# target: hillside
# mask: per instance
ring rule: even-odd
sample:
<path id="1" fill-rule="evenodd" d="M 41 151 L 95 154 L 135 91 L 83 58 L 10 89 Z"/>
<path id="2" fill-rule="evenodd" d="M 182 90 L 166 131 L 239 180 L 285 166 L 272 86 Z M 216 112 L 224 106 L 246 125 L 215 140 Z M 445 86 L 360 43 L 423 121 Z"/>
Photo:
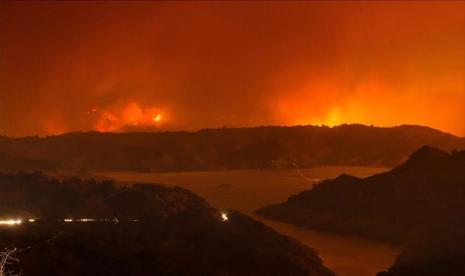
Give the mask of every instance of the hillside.
<path id="1" fill-rule="evenodd" d="M 193 132 L 125 133 L 71 133 L 57 136 L 14 138 L 0 137 L 0 153 L 14 160 L 16 165 L 21 160 L 25 168 L 33 168 L 35 163 L 39 171 L 44 165 L 34 161 L 41 159 L 55 168 L 81 170 L 132 171 L 172 171 L 238 169 L 311 167 L 318 165 L 345 165 L 394 166 L 405 160 L 412 151 L 423 145 L 430 145 L 444 150 L 465 149 L 465 139 L 425 127 L 407 125 L 389 128 L 383 128 L 358 125 L 343 125 L 333 128 L 310 126 L 241 128 L 233 129 L 210 129 Z M 19 164 L 12 168 L 9 162 L 0 160 L 0 169 L 12 169 L 21 167 Z"/>
<path id="2" fill-rule="evenodd" d="M 237 212 L 229 211 L 227 221 L 222 220 L 221 213 L 203 200 L 187 190 L 148 184 L 137 184 L 121 187 L 110 181 L 99 182 L 92 180 L 68 179 L 59 181 L 38 173 L 21 173 L 17 174 L 0 174 L 0 219 L 22 217 L 22 225 L 12 226 L 0 225 L 0 248 L 18 249 L 14 256 L 21 262 L 11 262 L 7 267 L 10 272 L 21 272 L 27 275 L 237 275 L 269 275 L 276 272 L 281 275 L 333 275 L 323 265 L 313 250 L 275 232 L 261 223 Z M 63 218 L 74 218 L 73 222 L 64 222 Z M 92 221 L 92 219 L 108 219 L 108 221 Z M 78 221 L 77 218 L 87 218 L 86 222 Z M 35 222 L 29 222 L 27 218 L 34 218 Z M 45 251 L 48 258 L 43 258 Z"/>
<path id="3" fill-rule="evenodd" d="M 305 227 L 370 237 L 403 244 L 407 248 L 390 272 L 382 275 L 459 275 L 465 271 L 463 264 L 465 260 L 465 151 L 456 151 L 450 154 L 435 148 L 422 147 L 410 156 L 406 162 L 390 171 L 363 179 L 347 175 L 342 175 L 334 179 L 324 181 L 309 190 L 290 197 L 287 202 L 266 207 L 256 211 L 260 215 L 270 219 L 283 221 Z"/>

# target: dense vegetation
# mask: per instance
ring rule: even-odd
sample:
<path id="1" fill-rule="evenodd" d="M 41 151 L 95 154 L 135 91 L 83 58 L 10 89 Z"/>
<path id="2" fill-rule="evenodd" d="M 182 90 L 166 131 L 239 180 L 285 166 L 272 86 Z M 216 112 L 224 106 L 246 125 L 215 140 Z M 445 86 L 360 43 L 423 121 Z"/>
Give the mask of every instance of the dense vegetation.
<path id="1" fill-rule="evenodd" d="M 118 186 L 110 181 L 99 182 L 92 180 L 70 179 L 56 180 L 39 173 L 18 173 L 14 174 L 0 174 L 0 218 L 12 217 L 37 218 L 33 223 L 25 222 L 21 225 L 0 227 L 0 248 L 19 248 L 15 255 L 21 262 L 9 264 L 8 271 L 22 272 L 26 275 L 270 275 L 276 273 L 280 275 L 333 275 L 322 264 L 314 251 L 275 232 L 261 223 L 234 211 L 229 211 L 229 220 L 222 221 L 219 212 L 203 200 L 187 190 L 147 184 L 136 184 L 132 186 Z M 59 218 L 119 218 L 120 222 L 79 222 L 63 223 Z"/>
<path id="2" fill-rule="evenodd" d="M 16 138 L 0 137 L 0 169 L 47 169 L 51 167 L 59 169 L 128 171 L 169 171 L 272 168 L 311 167 L 317 165 L 351 165 L 392 166 L 398 164 L 417 148 L 423 145 L 430 145 L 446 150 L 465 147 L 465 140 L 430 128 L 417 126 L 402 126 L 390 128 L 383 128 L 358 125 L 343 125 L 334 128 L 310 126 L 242 128 L 232 129 L 209 129 L 196 132 L 126 133 L 71 133 L 58 136 Z"/>
<path id="3" fill-rule="evenodd" d="M 382 275 L 464 275 L 465 267 L 465 151 L 455 151 L 450 154 L 432 147 L 423 147 L 411 155 L 405 163 L 387 172 L 363 179 L 347 175 L 342 175 L 335 179 L 324 181 L 309 190 L 290 197 L 287 202 L 259 209 L 257 213 L 271 219 L 281 220 L 306 227 L 366 236 L 403 244 L 407 248 L 392 269 Z"/>

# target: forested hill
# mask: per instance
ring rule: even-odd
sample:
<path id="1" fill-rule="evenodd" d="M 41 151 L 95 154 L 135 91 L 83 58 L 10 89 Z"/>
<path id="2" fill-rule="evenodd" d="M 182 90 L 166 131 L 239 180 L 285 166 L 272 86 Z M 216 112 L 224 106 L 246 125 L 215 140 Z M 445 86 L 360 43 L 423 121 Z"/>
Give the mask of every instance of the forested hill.
<path id="1" fill-rule="evenodd" d="M 0 137 L 0 169 L 8 170 L 21 169 L 47 169 L 54 168 L 95 170 L 162 171 L 241 169 L 310 167 L 318 165 L 349 165 L 394 166 L 406 159 L 411 152 L 423 145 L 430 145 L 444 150 L 465 149 L 465 139 L 422 126 L 405 125 L 396 127 L 384 128 L 359 125 L 342 125 L 337 127 L 298 126 L 288 127 L 270 126 L 251 128 L 227 128 L 202 130 L 195 132 L 119 133 L 77 132 L 57 136 L 13 138 Z"/>
<path id="2" fill-rule="evenodd" d="M 418 275 L 465 275 L 465 151 L 457 151 L 449 153 L 430 147 L 422 147 L 410 156 L 405 163 L 389 171 L 363 179 L 343 174 L 337 178 L 321 182 L 311 189 L 290 197 L 286 202 L 262 208 L 256 212 L 266 218 L 283 221 L 305 227 L 375 238 L 401 243 L 407 248 L 401 255 L 395 265 L 387 272 L 381 275 L 397 276 Z"/>
<path id="3" fill-rule="evenodd" d="M 134 184 L 130 186 L 122 186 L 110 181 L 83 180 L 78 178 L 54 179 L 40 173 L 22 173 L 0 173 L 0 219 L 23 219 L 21 224 L 0 227 L 0 247 L 3 253 L 15 248 L 14 257 L 20 261 L 6 263 L 6 275 L 222 275 L 306 275 L 325 276 L 334 275 L 322 263 L 315 251 L 279 234 L 263 224 L 241 213 L 229 210 L 225 213 L 210 206 L 205 200 L 182 188 L 148 184 Z M 228 214 L 225 220 L 222 214 Z"/>

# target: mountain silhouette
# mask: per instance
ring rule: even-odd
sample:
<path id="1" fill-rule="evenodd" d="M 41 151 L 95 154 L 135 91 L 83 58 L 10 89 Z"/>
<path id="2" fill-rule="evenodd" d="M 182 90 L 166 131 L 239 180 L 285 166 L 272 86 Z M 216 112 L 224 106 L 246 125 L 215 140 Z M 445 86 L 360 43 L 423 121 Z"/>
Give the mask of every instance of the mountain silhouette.
<path id="1" fill-rule="evenodd" d="M 270 126 L 251 128 L 233 128 L 207 129 L 194 132 L 124 133 L 70 133 L 57 136 L 16 138 L 0 137 L 0 153 L 15 159 L 15 163 L 21 160 L 25 164 L 24 168 L 42 170 L 43 166 L 33 160 L 43 160 L 57 169 L 115 171 L 177 171 L 239 169 L 306 168 L 322 165 L 394 166 L 407 159 L 411 152 L 423 145 L 430 145 L 444 150 L 465 149 L 465 139 L 425 127 L 407 125 L 385 128 L 360 125 L 342 125 L 335 127 L 299 126 L 289 127 Z M 12 167 L 7 161 L 0 163 L 0 169 L 11 171 L 21 166 Z"/>
<path id="2" fill-rule="evenodd" d="M 402 244 L 407 248 L 391 270 L 380 275 L 464 275 L 465 247 L 465 151 L 456 151 L 449 153 L 425 145 L 412 154 L 409 159 L 399 166 L 389 171 L 363 179 L 345 175 L 319 183 L 311 189 L 290 197 L 287 202 L 265 207 L 255 212 L 269 219 L 284 221 L 300 226 L 379 239 Z"/>

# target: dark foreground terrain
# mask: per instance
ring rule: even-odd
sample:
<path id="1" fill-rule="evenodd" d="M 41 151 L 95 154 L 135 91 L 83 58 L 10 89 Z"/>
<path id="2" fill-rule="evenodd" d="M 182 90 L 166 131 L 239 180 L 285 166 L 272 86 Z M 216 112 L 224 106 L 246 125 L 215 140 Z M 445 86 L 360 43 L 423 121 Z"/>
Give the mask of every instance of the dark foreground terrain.
<path id="1" fill-rule="evenodd" d="M 299 126 L 289 127 L 267 126 L 268 127 L 210 129 L 193 132 L 125 133 L 70 133 L 58 136 L 13 138 L 0 137 L 0 170 L 54 170 L 125 171 L 155 172 L 164 171 L 189 171 L 235 169 L 292 168 L 298 167 L 307 168 L 314 166 L 325 165 L 387 166 L 392 167 L 406 159 L 411 152 L 423 145 L 431 145 L 444 150 L 465 149 L 465 139 L 461 138 L 426 127 L 405 125 L 396 127 L 385 128 L 360 125 L 342 125 L 335 127 Z"/>
<path id="2" fill-rule="evenodd" d="M 13 273 L 21 272 L 25 275 L 333 275 L 324 267 L 314 251 L 275 232 L 261 223 L 232 210 L 227 214 L 228 220 L 224 221 L 219 211 L 209 206 L 204 200 L 184 189 L 144 184 L 138 184 L 128 187 L 118 187 L 111 181 L 99 182 L 92 180 L 69 179 L 58 181 L 39 173 L 19 173 L 15 174 L 0 174 L 0 218 L 23 218 L 23 223 L 15 226 L 0 225 L 0 248 L 16 249 L 12 256 L 20 261 L 12 260 L 4 269 Z M 77 222 L 75 218 L 118 218 L 119 223 L 98 221 Z M 74 222 L 64 222 L 63 218 L 74 218 Z M 33 218 L 34 222 L 27 221 Z"/>
<path id="3" fill-rule="evenodd" d="M 266 207 L 256 211 L 260 215 L 270 219 L 283 221 L 301 226 L 380 239 L 402 244 L 406 248 L 391 269 L 379 275 L 465 275 L 465 151 L 456 151 L 450 154 L 432 147 L 423 147 L 410 156 L 406 162 L 390 171 L 363 179 L 347 175 L 342 175 L 335 179 L 323 181 L 311 189 L 292 196 L 284 203 Z"/>

